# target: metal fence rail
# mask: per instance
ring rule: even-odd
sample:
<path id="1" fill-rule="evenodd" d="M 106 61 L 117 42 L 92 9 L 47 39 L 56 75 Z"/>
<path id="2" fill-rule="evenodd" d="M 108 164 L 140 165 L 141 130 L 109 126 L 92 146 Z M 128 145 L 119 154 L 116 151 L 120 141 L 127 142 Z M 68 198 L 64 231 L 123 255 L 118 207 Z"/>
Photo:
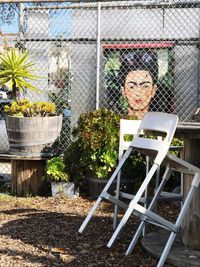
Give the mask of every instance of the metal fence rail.
<path id="1" fill-rule="evenodd" d="M 140 119 L 146 110 L 169 112 L 178 114 L 181 121 L 192 121 L 195 109 L 200 106 L 199 65 L 200 55 L 199 51 L 200 35 L 200 1 L 163 1 L 150 0 L 146 1 L 76 1 L 53 3 L 21 3 L 19 17 L 19 32 L 16 39 L 16 45 L 21 48 L 29 50 L 38 64 L 38 74 L 47 77 L 34 83 L 43 90 L 43 94 L 27 94 L 32 100 L 41 99 L 54 101 L 64 116 L 64 121 L 61 139 L 61 150 L 64 151 L 71 138 L 71 132 L 80 114 L 101 107 L 111 109 L 123 115 L 133 115 Z"/>

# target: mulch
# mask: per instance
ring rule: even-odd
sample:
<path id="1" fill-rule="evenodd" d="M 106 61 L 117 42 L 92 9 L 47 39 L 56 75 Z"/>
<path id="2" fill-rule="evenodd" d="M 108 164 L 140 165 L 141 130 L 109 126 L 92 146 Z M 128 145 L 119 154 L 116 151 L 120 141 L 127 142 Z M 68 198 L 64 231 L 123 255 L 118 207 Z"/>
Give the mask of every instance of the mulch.
<path id="1" fill-rule="evenodd" d="M 45 197 L 9 198 L 0 198 L 0 267 L 54 267 L 71 266 L 75 267 L 110 266 L 122 266 L 127 267 L 131 266 L 144 267 L 151 267 L 156 266 L 157 259 L 153 258 L 144 251 L 139 242 L 130 256 L 125 256 L 125 252 L 130 242 L 138 223 L 137 218 L 131 217 L 127 225 L 116 242 L 111 249 L 107 249 L 106 245 L 112 233 L 112 218 L 113 206 L 109 203 L 103 202 L 93 218 L 82 235 L 78 233 L 78 229 L 86 216 L 94 201 L 81 197 L 70 199 L 59 197 L 54 198 L 50 197 L 46 198 Z M 160 208 L 164 214 L 168 210 L 169 217 L 173 219 L 177 209 L 177 205 L 171 206 L 164 206 Z M 173 265 L 165 264 L 166 267 L 170 267 Z"/>

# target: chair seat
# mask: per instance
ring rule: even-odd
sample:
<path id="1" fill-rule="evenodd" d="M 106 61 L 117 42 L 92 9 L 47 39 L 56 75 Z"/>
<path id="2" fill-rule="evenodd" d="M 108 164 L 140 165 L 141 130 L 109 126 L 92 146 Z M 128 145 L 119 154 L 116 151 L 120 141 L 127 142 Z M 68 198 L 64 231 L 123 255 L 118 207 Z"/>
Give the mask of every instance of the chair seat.
<path id="1" fill-rule="evenodd" d="M 200 168 L 197 167 L 181 159 L 170 153 L 168 153 L 165 158 L 163 162 L 163 164 L 168 165 L 169 163 L 170 168 L 176 171 L 178 171 L 182 173 L 192 174 L 196 174 L 194 173 L 199 172 L 200 174 Z"/>
<path id="2" fill-rule="evenodd" d="M 179 158 L 172 154 L 173 153 L 168 152 L 164 159 L 162 163 L 162 165 L 168 166 L 168 165 L 174 170 L 183 173 L 191 174 L 195 174 L 196 172 L 200 172 L 200 168 L 197 167 Z M 154 150 L 150 149 L 145 149 L 135 148 L 139 151 L 143 154 L 147 156 L 152 160 L 154 160 L 158 152 Z M 132 147 L 133 149 L 134 149 L 134 147 Z"/>

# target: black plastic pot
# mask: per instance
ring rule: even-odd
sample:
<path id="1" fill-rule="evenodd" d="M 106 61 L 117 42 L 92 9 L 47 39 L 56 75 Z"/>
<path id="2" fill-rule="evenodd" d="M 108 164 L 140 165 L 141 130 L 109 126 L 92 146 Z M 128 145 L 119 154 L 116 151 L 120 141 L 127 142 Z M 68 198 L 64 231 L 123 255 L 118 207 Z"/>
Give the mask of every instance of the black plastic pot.
<path id="1" fill-rule="evenodd" d="M 109 179 L 101 179 L 92 177 L 88 177 L 86 178 L 88 193 L 89 197 L 90 197 L 93 199 L 97 199 L 106 184 L 107 184 L 108 180 Z M 134 188 L 133 187 L 133 180 L 131 179 L 123 179 L 125 178 L 121 179 L 121 185 L 120 187 L 123 192 L 129 193 L 133 193 Z M 108 192 L 114 195 L 116 188 L 116 179 L 115 179 Z"/>

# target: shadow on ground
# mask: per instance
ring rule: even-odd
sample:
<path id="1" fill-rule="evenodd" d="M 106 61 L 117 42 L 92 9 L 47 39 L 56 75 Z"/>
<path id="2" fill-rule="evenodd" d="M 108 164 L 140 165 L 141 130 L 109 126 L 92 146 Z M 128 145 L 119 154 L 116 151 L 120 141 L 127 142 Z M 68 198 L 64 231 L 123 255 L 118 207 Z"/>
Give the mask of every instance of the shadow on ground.
<path id="1" fill-rule="evenodd" d="M 8 237 L 8 242 L 11 242 L 8 248 L 0 250 L 1 255 L 5 255 L 23 259 L 27 264 L 33 263 L 37 266 L 118 266 L 155 266 L 156 261 L 152 259 L 142 251 L 140 246 L 137 246 L 133 254 L 127 257 L 123 255 L 131 239 L 132 234 L 135 227 L 135 222 L 130 223 L 126 228 L 117 243 L 112 249 L 108 249 L 106 245 L 112 232 L 112 218 L 105 213 L 101 216 L 93 218 L 83 235 L 78 234 L 78 229 L 84 219 L 83 216 L 73 213 L 67 213 L 52 212 L 34 209 L 13 209 L 3 211 L 3 214 L 10 217 L 10 221 L 5 222 L 1 228 L 1 236 Z M 14 241 L 20 242 L 25 248 L 24 250 L 19 250 Z M 34 251 L 29 251 L 29 247 L 34 247 Z"/>

